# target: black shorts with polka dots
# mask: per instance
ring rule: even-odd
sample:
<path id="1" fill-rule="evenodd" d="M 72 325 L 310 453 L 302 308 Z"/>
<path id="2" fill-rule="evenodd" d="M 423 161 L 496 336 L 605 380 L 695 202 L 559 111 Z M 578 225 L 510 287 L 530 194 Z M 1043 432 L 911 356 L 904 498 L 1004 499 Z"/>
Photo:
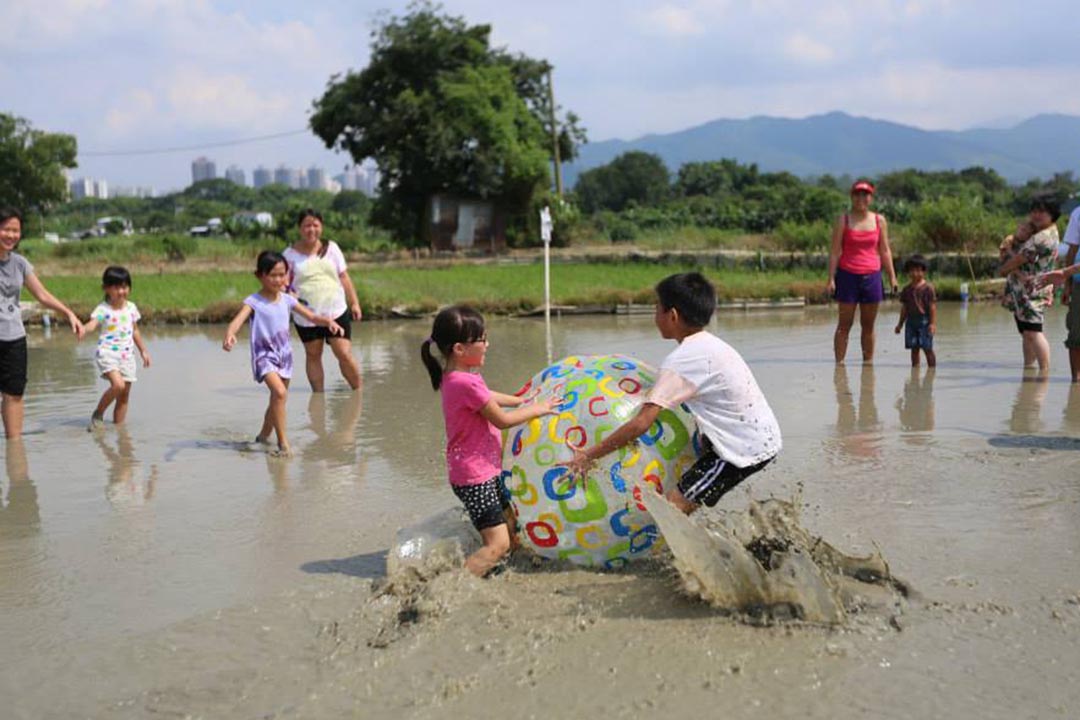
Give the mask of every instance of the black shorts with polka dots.
<path id="1" fill-rule="evenodd" d="M 498 477 L 494 477 L 489 480 L 475 485 L 452 485 L 453 492 L 463 502 L 472 522 L 478 531 L 506 523 L 503 511 L 510 507 L 509 501 L 502 489 L 502 483 Z"/>

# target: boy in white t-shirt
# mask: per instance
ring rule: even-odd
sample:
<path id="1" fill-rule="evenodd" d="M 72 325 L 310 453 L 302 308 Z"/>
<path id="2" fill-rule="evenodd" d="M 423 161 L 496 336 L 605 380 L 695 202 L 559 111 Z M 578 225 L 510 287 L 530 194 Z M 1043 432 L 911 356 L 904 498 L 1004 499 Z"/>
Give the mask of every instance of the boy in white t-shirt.
<path id="1" fill-rule="evenodd" d="M 715 287 L 699 272 L 670 275 L 656 286 L 657 301 L 654 320 L 662 336 L 680 343 L 662 362 L 658 379 L 636 415 L 595 446 L 576 452 L 569 466 L 573 475 L 583 478 L 594 461 L 634 441 L 651 427 L 662 409 L 671 409 L 685 403 L 694 417 L 702 437 L 703 454 L 683 476 L 676 487 L 669 488 L 666 498 L 688 515 L 703 504 L 713 507 L 726 492 L 773 460 L 781 449 L 781 433 L 774 415 L 745 361 L 731 346 L 704 329 L 716 309 Z"/>

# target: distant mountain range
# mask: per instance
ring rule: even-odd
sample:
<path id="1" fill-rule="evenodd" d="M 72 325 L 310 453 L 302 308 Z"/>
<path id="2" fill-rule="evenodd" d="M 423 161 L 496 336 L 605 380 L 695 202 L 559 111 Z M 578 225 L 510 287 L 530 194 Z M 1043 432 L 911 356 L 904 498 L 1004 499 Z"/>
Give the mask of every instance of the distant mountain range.
<path id="1" fill-rule="evenodd" d="M 566 166 L 565 177 L 567 186 L 571 186 L 580 172 L 606 163 L 626 151 L 637 150 L 659 154 L 673 174 L 686 162 L 733 158 L 744 163 L 757 163 L 762 171 L 788 171 L 800 177 L 823 175 L 873 175 L 905 168 L 928 170 L 957 170 L 972 166 L 991 167 L 1014 184 L 1068 170 L 1080 172 L 1080 117 L 1054 114 L 1037 115 L 1005 129 L 973 129 L 961 131 L 931 131 L 896 123 L 835 112 L 798 119 L 761 116 L 740 120 L 721 119 L 671 134 L 650 134 L 632 141 L 610 140 L 586 144 L 575 162 Z"/>

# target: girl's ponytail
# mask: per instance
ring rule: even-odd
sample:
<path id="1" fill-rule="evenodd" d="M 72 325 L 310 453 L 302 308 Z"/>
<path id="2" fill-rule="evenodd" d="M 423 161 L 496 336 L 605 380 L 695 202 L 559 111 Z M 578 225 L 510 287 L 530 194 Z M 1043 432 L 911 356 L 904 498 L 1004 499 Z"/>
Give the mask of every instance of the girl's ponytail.
<path id="1" fill-rule="evenodd" d="M 440 311 L 435 317 L 431 335 L 421 345 L 421 357 L 430 375 L 433 389 L 439 391 L 443 374 L 443 364 L 432 354 L 431 346 L 435 344 L 443 358 L 449 358 L 455 344 L 460 343 L 466 344 L 482 340 L 486 335 L 483 318 L 478 312 L 468 306 L 450 306 Z"/>
<path id="2" fill-rule="evenodd" d="M 430 376 L 433 389 L 438 391 L 440 387 L 443 371 L 441 363 L 432 355 L 430 347 L 434 342 L 433 338 L 429 337 L 421 344 L 421 358 Z"/>

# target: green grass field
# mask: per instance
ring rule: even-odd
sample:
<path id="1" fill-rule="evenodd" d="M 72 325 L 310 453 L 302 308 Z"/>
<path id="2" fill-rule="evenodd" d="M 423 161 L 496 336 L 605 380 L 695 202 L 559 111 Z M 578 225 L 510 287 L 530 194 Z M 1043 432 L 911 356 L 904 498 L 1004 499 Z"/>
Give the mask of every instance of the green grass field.
<path id="1" fill-rule="evenodd" d="M 393 307 L 415 312 L 430 311 L 450 303 L 469 303 L 486 312 L 507 313 L 533 309 L 543 304 L 543 265 L 460 265 L 441 267 L 376 267 L 351 272 L 366 313 L 370 316 L 387 315 Z M 245 296 L 258 290 L 258 282 L 251 273 L 210 271 L 202 272 L 135 276 L 132 298 L 145 313 L 160 320 L 181 319 L 220 321 L 235 312 Z M 610 305 L 629 302 L 652 303 L 652 287 L 668 274 L 696 269 L 671 265 L 586 263 L 552 265 L 552 302 L 561 305 Z M 809 302 L 824 302 L 824 279 L 821 273 L 811 270 L 766 273 L 748 270 L 706 270 L 706 275 L 716 284 L 721 301 L 737 298 L 769 299 L 805 296 Z M 70 276 L 42 277 L 49 290 L 85 316 L 101 298 L 100 282 L 96 273 L 92 276 Z M 934 279 L 943 298 L 954 297 L 959 293 L 959 278 Z"/>

